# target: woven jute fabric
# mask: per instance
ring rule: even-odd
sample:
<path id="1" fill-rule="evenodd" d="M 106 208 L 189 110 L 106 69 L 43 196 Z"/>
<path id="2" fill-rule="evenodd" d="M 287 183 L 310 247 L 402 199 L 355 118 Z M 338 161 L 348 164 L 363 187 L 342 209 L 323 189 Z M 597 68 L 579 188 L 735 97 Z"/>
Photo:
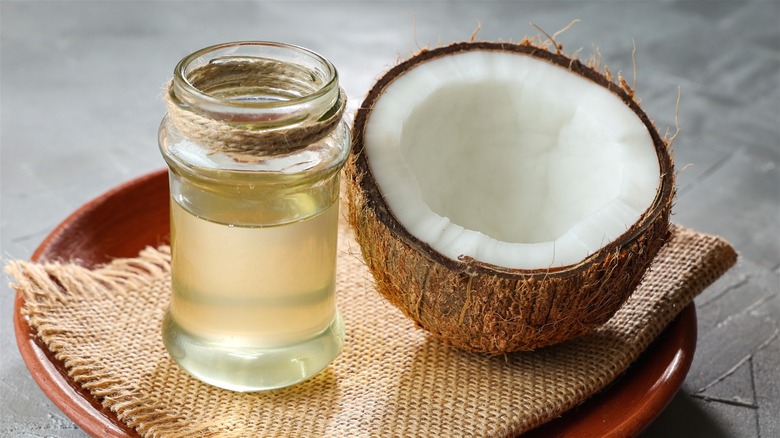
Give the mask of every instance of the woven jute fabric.
<path id="1" fill-rule="evenodd" d="M 549 348 L 497 357 L 470 354 L 445 345 L 419 329 L 376 293 L 350 231 L 343 222 L 340 229 L 337 295 L 346 326 L 346 345 L 340 357 L 322 373 L 294 387 L 269 392 L 235 393 L 206 385 L 186 374 L 168 357 L 160 337 L 161 321 L 169 299 L 169 248 L 147 248 L 137 258 L 117 260 L 91 271 L 76 264 L 14 262 L 6 267 L 26 301 L 23 311 L 40 338 L 65 366 L 73 380 L 86 388 L 123 421 L 145 436 L 213 436 L 324 437 L 371 436 L 416 437 L 501 436 L 518 434 L 555 418 L 609 384 L 624 371 L 688 303 L 735 262 L 736 254 L 724 240 L 676 227 L 640 286 L 611 320 L 591 334 Z"/>

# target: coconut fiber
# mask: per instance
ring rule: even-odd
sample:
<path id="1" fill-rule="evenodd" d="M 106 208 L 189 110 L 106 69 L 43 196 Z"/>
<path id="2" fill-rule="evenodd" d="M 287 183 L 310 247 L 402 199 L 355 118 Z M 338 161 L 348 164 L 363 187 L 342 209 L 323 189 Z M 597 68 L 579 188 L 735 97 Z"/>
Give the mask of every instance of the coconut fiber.
<path id="1" fill-rule="evenodd" d="M 184 373 L 168 356 L 161 341 L 160 326 L 169 298 L 169 248 L 147 248 L 137 258 L 117 260 L 91 271 L 76 264 L 13 262 L 7 267 L 25 301 L 23 311 L 34 331 L 64 365 L 74 381 L 86 388 L 121 420 L 144 436 L 261 436 L 278 437 L 415 436 L 426 437 L 517 435 L 555 418 L 609 384 L 629 366 L 693 298 L 734 264 L 737 256 L 728 244 L 719 238 L 676 227 L 639 286 L 624 305 L 607 323 L 584 337 L 539 350 L 494 357 L 468 353 L 441 343 L 413 324 L 376 292 L 350 230 L 341 222 L 339 247 L 337 297 L 346 325 L 347 340 L 341 356 L 322 373 L 296 386 L 271 392 L 235 393 L 206 385 Z"/>

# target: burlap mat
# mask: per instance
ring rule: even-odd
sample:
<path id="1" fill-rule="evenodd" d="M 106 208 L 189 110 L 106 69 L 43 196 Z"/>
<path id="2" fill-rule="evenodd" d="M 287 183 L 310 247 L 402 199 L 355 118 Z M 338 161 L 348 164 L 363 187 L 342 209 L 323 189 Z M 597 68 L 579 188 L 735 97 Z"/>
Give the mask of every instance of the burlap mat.
<path id="1" fill-rule="evenodd" d="M 614 380 L 694 297 L 735 263 L 736 255 L 726 241 L 675 226 L 672 239 L 661 251 L 640 287 L 609 322 L 589 336 L 538 351 L 491 358 L 462 352 L 435 341 L 376 294 L 350 232 L 342 222 L 339 259 L 338 302 L 346 323 L 346 345 L 340 357 L 325 371 L 298 386 L 272 392 L 241 394 L 205 385 L 181 371 L 167 355 L 160 339 L 160 322 L 168 302 L 169 248 L 146 249 L 136 259 L 122 259 L 92 271 L 74 264 L 40 264 L 13 262 L 7 268 L 27 302 L 24 308 L 32 326 L 51 351 L 64 362 L 71 376 L 142 436 L 393 436 L 447 437 L 466 436 L 503 436 L 521 433 L 562 414 Z"/>

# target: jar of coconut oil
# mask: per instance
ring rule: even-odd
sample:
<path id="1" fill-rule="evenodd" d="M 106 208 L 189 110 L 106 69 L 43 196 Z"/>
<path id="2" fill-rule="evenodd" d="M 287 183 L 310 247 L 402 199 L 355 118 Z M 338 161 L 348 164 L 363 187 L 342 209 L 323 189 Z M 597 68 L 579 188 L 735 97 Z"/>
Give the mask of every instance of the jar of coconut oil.
<path id="1" fill-rule="evenodd" d="M 160 126 L 159 141 L 161 152 L 168 165 L 171 199 L 172 300 L 163 322 L 163 341 L 172 358 L 193 376 L 212 385 L 236 391 L 259 391 L 292 385 L 318 373 L 338 356 L 344 341 L 343 324 L 334 299 L 339 186 L 339 172 L 349 154 L 349 128 L 343 119 L 346 97 L 339 86 L 337 73 L 331 62 L 304 48 L 271 42 L 236 42 L 205 48 L 180 60 L 165 95 L 168 111 Z"/>

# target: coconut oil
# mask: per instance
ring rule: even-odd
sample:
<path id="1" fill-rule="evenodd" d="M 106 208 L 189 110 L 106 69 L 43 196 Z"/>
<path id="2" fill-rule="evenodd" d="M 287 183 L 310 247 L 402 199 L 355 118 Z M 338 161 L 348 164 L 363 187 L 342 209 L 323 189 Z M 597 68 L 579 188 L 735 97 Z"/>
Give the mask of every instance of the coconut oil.
<path id="1" fill-rule="evenodd" d="M 268 389 L 297 381 L 324 368 L 340 351 L 342 324 L 336 310 L 334 289 L 338 203 L 333 203 L 322 211 L 300 221 L 270 226 L 250 226 L 221 223 L 197 216 L 172 199 L 171 205 L 172 299 L 164 330 L 166 343 L 174 356 L 186 369 L 208 383 L 234 390 Z M 301 209 L 312 210 L 312 202 Z"/>
<path id="2" fill-rule="evenodd" d="M 339 180 L 338 173 L 349 153 L 349 130 L 334 108 L 343 110 L 344 97 L 335 80 L 335 70 L 327 61 L 304 49 L 272 43 L 231 43 L 199 51 L 179 62 L 169 92 L 169 111 L 160 129 L 160 148 L 169 166 L 171 242 L 171 303 L 162 325 L 164 343 L 172 358 L 186 371 L 206 383 L 237 391 L 257 391 L 289 386 L 319 373 L 338 356 L 344 341 L 344 326 L 336 305 L 335 286 Z M 269 72 L 289 71 L 293 74 L 306 73 L 293 78 L 259 76 L 254 67 L 262 70 L 269 61 L 275 65 Z M 312 135 L 311 131 L 330 117 L 338 118 L 320 134 Z M 203 135 L 198 124 L 209 125 Z"/>
<path id="3" fill-rule="evenodd" d="M 337 211 L 335 203 L 312 217 L 293 223 L 271 226 L 240 226 L 215 222 L 196 216 L 174 201 L 171 205 L 172 276 L 174 280 L 170 314 L 183 330 L 203 339 L 209 339 L 239 348 L 257 346 L 273 348 L 296 340 L 314 337 L 330 325 L 335 315 L 335 299 L 334 295 Z"/>

